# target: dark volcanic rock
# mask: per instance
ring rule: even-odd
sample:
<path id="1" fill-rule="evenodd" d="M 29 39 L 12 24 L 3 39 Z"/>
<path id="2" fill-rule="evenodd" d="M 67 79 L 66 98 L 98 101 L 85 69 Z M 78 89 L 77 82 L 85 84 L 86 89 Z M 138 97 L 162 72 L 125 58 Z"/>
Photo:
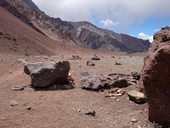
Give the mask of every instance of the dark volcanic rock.
<path id="1" fill-rule="evenodd" d="M 95 116 L 96 114 L 95 110 L 88 109 L 90 110 L 86 110 L 85 115 Z"/>
<path id="2" fill-rule="evenodd" d="M 141 91 L 145 91 L 146 94 L 148 99 L 149 109 L 149 120 L 152 121 L 162 124 L 166 125 L 170 125 L 170 108 L 169 110 L 170 104 L 170 27 L 167 27 L 163 28 L 154 35 L 154 40 L 152 46 L 149 51 L 149 52 L 145 58 L 145 62 L 142 71 L 140 82 L 141 87 L 145 86 L 141 90 Z"/>
<path id="3" fill-rule="evenodd" d="M 47 87 L 51 86 L 55 84 L 66 84 L 68 81 L 68 74 L 70 69 L 70 65 L 68 61 L 62 61 L 57 62 L 51 61 L 52 62 L 48 62 L 42 63 L 43 62 L 33 63 L 29 63 L 25 65 L 24 70 L 25 73 L 31 76 L 31 83 L 32 87 L 41 87 L 39 88 Z"/>
<path id="4" fill-rule="evenodd" d="M 112 87 L 116 87 L 121 88 L 129 86 L 128 85 L 128 81 L 124 78 L 119 78 L 121 79 L 113 80 L 113 81 L 112 85 L 111 83 Z"/>
<path id="5" fill-rule="evenodd" d="M 101 91 L 106 88 L 110 87 L 109 81 L 104 77 L 100 76 L 98 76 L 94 73 L 83 72 L 82 74 L 81 72 L 81 82 L 80 80 L 81 88 L 83 89 L 97 91 Z"/>
<path id="6" fill-rule="evenodd" d="M 132 75 L 133 79 L 138 80 L 140 79 L 140 73 L 136 72 L 131 72 L 131 77 Z"/>
<path id="7" fill-rule="evenodd" d="M 81 87 L 82 89 L 91 90 L 97 91 L 101 89 L 102 87 L 102 82 L 99 76 L 98 78 L 94 73 L 83 72 L 85 73 L 81 73 L 81 82 L 80 80 Z"/>
<path id="8" fill-rule="evenodd" d="M 117 88 L 124 88 L 128 86 L 129 85 L 128 81 L 128 77 L 126 77 L 130 75 L 115 73 L 113 73 L 112 76 L 110 76 L 106 77 L 102 75 L 98 76 L 94 73 L 83 72 L 82 74 L 81 72 L 81 77 L 80 82 L 82 90 L 83 89 L 97 91 L 102 91 L 106 89 Z"/>

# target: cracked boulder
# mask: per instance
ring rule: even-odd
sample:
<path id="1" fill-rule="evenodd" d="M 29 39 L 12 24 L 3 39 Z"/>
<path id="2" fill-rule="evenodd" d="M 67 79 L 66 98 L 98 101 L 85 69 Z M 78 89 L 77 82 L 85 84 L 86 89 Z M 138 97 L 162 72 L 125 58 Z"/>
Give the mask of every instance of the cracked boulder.
<path id="1" fill-rule="evenodd" d="M 62 61 L 54 62 L 56 61 L 52 61 L 48 62 L 41 62 L 31 63 L 27 63 L 24 68 L 24 72 L 28 75 L 30 75 L 31 79 L 31 86 L 35 88 L 43 88 L 52 86 L 57 84 L 64 85 L 69 83 L 68 78 L 69 71 L 70 69 L 70 65 L 68 61 Z"/>

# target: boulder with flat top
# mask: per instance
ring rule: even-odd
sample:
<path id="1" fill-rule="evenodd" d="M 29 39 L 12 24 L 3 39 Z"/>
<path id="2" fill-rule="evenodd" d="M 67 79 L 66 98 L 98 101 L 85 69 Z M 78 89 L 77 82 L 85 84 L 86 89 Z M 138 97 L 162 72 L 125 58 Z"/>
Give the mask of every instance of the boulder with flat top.
<path id="1" fill-rule="evenodd" d="M 64 85 L 68 83 L 68 76 L 70 68 L 70 65 L 68 61 L 62 61 L 54 62 L 56 61 L 51 61 L 49 62 L 41 62 L 31 63 L 27 63 L 24 68 L 24 71 L 26 74 L 31 76 L 31 86 L 37 88 L 35 87 L 42 88 L 49 87 L 54 85 L 56 84 L 60 84 L 60 85 L 64 84 Z"/>

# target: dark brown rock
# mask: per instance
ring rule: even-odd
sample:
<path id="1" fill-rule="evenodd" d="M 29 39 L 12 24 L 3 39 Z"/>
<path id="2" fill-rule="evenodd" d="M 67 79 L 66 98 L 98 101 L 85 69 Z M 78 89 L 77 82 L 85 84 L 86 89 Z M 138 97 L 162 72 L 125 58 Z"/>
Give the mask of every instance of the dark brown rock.
<path id="1" fill-rule="evenodd" d="M 93 55 L 95 56 L 90 59 L 92 60 L 101 60 L 100 57 L 95 54 Z"/>
<path id="2" fill-rule="evenodd" d="M 91 61 L 87 61 L 86 65 L 89 66 L 95 66 L 95 63 Z"/>
<path id="3" fill-rule="evenodd" d="M 115 62 L 115 65 L 123 65 L 121 63 L 117 62 Z"/>
<path id="4" fill-rule="evenodd" d="M 151 48 L 150 48 L 149 52 L 145 58 L 145 61 L 144 66 L 142 70 L 140 82 L 141 90 L 145 92 L 147 96 L 148 100 L 149 110 L 149 120 L 158 123 L 168 126 L 170 126 L 170 77 L 170 31 L 170 27 L 166 27 L 164 28 L 163 28 L 158 32 L 154 35 L 154 40 Z"/>

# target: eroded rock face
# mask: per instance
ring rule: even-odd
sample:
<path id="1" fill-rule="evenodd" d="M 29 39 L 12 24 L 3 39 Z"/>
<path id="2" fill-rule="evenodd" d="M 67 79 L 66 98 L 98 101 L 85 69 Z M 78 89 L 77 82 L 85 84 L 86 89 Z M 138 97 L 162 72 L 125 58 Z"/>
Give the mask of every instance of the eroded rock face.
<path id="1" fill-rule="evenodd" d="M 52 61 L 50 62 L 45 62 L 29 63 L 25 65 L 24 70 L 25 73 L 31 76 L 31 86 L 33 87 L 37 87 L 42 88 L 51 86 L 55 84 L 66 84 L 68 81 L 68 74 L 70 69 L 70 65 L 68 61 L 62 61 L 56 62 Z"/>
<path id="2" fill-rule="evenodd" d="M 145 57 L 145 61 L 143 69 L 141 75 L 140 83 L 141 89 L 142 92 L 143 90 L 146 94 L 148 99 L 149 111 L 149 120 L 152 121 L 163 124 L 163 125 L 170 126 L 170 77 L 170 27 L 164 27 L 158 32 L 154 35 L 154 40 L 152 45 L 147 56 Z"/>

